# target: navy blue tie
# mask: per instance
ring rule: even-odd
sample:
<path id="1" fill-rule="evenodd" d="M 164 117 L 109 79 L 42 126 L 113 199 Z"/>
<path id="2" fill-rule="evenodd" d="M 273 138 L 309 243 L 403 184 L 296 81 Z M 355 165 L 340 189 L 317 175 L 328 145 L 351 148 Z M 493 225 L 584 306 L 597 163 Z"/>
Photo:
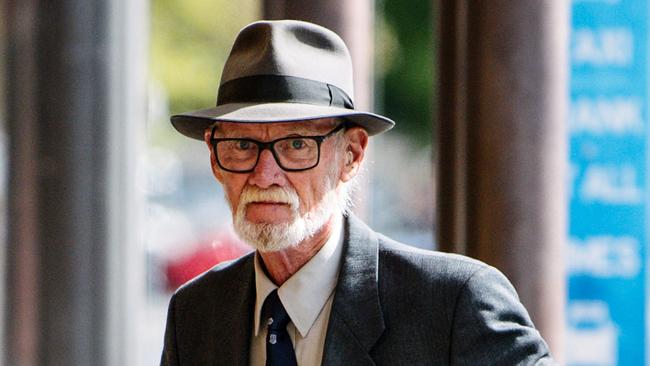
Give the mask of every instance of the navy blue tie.
<path id="1" fill-rule="evenodd" d="M 262 309 L 263 320 L 268 324 L 266 343 L 266 366 L 296 366 L 297 363 L 295 354 L 291 340 L 286 328 L 290 319 L 279 298 L 276 289 L 269 294 L 264 303 Z"/>

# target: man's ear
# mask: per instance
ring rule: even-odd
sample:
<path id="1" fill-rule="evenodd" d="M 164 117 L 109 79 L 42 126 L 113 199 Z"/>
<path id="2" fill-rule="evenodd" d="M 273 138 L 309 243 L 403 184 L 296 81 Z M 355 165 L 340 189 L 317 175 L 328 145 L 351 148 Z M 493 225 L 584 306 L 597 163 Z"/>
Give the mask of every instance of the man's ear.
<path id="1" fill-rule="evenodd" d="M 220 183 L 222 180 L 222 172 L 219 168 L 216 161 L 216 157 L 214 154 L 214 150 L 212 147 L 211 138 L 212 132 L 212 128 L 210 127 L 205 129 L 203 137 L 206 144 L 210 153 L 210 165 L 214 176 Z"/>
<path id="2" fill-rule="evenodd" d="M 341 180 L 346 183 L 358 174 L 365 155 L 365 150 L 368 143 L 368 135 L 365 129 L 358 127 L 352 127 L 346 131 L 344 136 L 345 140 L 345 152 L 343 158 L 343 164 L 341 176 Z"/>

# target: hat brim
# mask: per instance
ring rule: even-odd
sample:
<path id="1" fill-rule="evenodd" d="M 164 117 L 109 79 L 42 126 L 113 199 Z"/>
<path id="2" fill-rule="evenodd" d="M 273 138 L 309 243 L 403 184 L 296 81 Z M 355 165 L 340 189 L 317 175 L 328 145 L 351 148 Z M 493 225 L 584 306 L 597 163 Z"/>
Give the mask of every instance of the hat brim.
<path id="1" fill-rule="evenodd" d="M 205 129 L 215 122 L 263 123 L 284 122 L 294 122 L 336 117 L 344 117 L 350 121 L 364 128 L 370 136 L 384 132 L 392 128 L 396 124 L 391 119 L 372 113 L 335 107 L 308 104 L 290 103 L 233 103 L 171 116 L 171 122 L 176 130 L 187 137 L 202 140 Z"/>

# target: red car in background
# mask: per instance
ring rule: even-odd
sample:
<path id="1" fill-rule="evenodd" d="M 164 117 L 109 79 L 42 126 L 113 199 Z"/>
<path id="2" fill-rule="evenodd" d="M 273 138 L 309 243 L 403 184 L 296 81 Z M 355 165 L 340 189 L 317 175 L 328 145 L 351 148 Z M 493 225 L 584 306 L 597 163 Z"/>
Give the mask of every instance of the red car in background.
<path id="1" fill-rule="evenodd" d="M 166 290 L 173 292 L 180 286 L 195 277 L 222 262 L 235 259 L 253 250 L 240 241 L 233 234 L 222 232 L 199 242 L 193 246 L 195 249 L 180 257 L 168 261 L 164 263 L 165 283 Z"/>

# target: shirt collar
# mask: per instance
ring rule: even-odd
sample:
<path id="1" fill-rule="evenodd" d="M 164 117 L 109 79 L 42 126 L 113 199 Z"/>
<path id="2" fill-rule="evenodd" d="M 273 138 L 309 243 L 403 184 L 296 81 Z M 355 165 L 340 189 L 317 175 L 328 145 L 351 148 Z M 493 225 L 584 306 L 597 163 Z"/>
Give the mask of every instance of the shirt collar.
<path id="1" fill-rule="evenodd" d="M 254 259 L 256 291 L 256 298 L 254 318 L 255 328 L 254 332 L 257 337 L 262 326 L 261 321 L 261 309 L 265 299 L 274 289 L 278 288 L 278 296 L 296 328 L 303 338 L 307 335 L 328 299 L 336 286 L 341 261 L 343 234 L 342 215 L 338 213 L 331 235 L 321 249 L 301 268 L 284 283 L 279 288 L 268 278 L 262 266 L 261 259 L 257 252 Z"/>

